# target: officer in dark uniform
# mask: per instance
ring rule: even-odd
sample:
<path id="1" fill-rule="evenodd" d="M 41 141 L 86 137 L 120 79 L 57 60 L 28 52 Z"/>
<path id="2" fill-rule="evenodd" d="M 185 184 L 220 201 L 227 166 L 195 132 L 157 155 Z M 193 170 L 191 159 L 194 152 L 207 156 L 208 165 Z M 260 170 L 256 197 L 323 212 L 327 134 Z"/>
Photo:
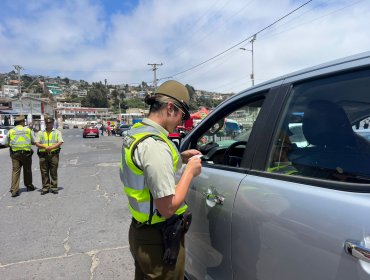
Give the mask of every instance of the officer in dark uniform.
<path id="1" fill-rule="evenodd" d="M 23 173 L 24 183 L 28 191 L 36 190 L 32 183 L 32 170 L 31 172 L 33 150 L 31 148 L 34 141 L 33 133 L 30 128 L 24 127 L 25 123 L 25 119 L 24 116 L 19 116 L 15 118 L 15 127 L 9 130 L 6 140 L 7 145 L 10 146 L 10 156 L 12 160 L 12 178 L 11 187 L 10 191 L 13 197 L 19 196 L 19 185 L 20 173 L 23 165 Z"/>
<path id="2" fill-rule="evenodd" d="M 57 129 L 54 128 L 54 119 L 50 117 L 46 117 L 45 120 L 46 128 L 43 130 L 38 132 L 35 139 L 35 143 L 38 148 L 38 152 L 42 182 L 42 189 L 41 196 L 49 192 L 49 190 L 54 194 L 58 194 L 58 187 L 57 172 L 59 161 L 60 146 L 64 143 L 61 132 Z"/>

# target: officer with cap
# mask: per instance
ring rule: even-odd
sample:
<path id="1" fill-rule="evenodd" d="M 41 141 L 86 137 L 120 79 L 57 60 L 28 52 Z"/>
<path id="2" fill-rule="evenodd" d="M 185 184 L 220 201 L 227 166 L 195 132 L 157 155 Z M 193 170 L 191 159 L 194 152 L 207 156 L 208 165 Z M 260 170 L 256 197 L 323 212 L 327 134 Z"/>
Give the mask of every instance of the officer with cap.
<path id="1" fill-rule="evenodd" d="M 128 198 L 132 221 L 129 231 L 129 238 L 130 250 L 135 262 L 135 279 L 184 279 L 185 254 L 184 245 L 184 234 L 187 229 L 179 227 L 172 227 L 173 224 L 177 225 L 190 224 L 188 219 L 186 223 L 183 217 L 189 217 L 185 197 L 193 178 L 199 175 L 201 171 L 201 153 L 194 149 L 185 151 L 180 154 L 175 144 L 168 138 L 168 134 L 174 131 L 176 127 L 189 117 L 189 94 L 187 88 L 177 81 L 171 80 L 164 83 L 156 90 L 154 95 L 146 97 L 145 102 L 150 105 L 149 116 L 140 123 L 135 124 L 123 139 L 123 144 L 120 171 L 120 175 L 124 190 Z M 171 243 L 169 248 L 166 240 L 167 233 L 171 233 L 173 229 L 179 237 L 178 243 Z M 175 179 L 177 173 L 181 177 L 177 185 Z M 188 164 L 181 175 L 183 162 Z"/>
<path id="2" fill-rule="evenodd" d="M 12 197 L 16 197 L 20 195 L 19 187 L 20 173 L 23 165 L 23 178 L 27 191 L 34 191 L 35 189 L 32 183 L 32 156 L 33 154 L 32 145 L 34 142 L 34 138 L 33 133 L 29 127 L 25 127 L 25 116 L 19 116 L 15 118 L 15 128 L 10 129 L 6 137 L 6 142 L 9 147 L 10 145 L 10 156 L 12 160 L 12 176 L 11 187 L 10 192 Z"/>
<path id="3" fill-rule="evenodd" d="M 42 190 L 41 195 L 44 195 L 50 191 L 54 194 L 58 194 L 58 178 L 57 172 L 59 160 L 60 147 L 63 143 L 62 133 L 57 129 L 54 128 L 54 119 L 46 115 L 45 120 L 46 126 L 44 130 L 38 132 L 35 139 L 35 143 L 38 148 L 38 152 L 40 168 L 42 180 Z"/>

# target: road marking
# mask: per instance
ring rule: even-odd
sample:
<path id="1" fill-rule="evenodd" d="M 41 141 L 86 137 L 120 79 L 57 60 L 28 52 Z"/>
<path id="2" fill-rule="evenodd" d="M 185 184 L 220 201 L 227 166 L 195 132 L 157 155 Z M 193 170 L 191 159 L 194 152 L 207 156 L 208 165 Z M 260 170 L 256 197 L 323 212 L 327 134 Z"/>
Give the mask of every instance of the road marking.
<path id="1" fill-rule="evenodd" d="M 86 255 L 90 256 L 101 252 L 111 251 L 124 249 L 128 249 L 129 247 L 129 245 L 125 245 L 127 246 L 120 246 L 111 248 L 107 248 L 98 250 L 93 250 L 86 252 L 81 252 L 68 255 L 65 255 L 50 257 L 35 259 L 28 260 L 11 263 L 5 264 L 0 264 L 0 268 L 5 268 L 11 266 L 20 264 L 24 264 L 36 262 L 51 260 L 57 259 L 61 259 L 68 258 L 80 255 Z"/>
<path id="2" fill-rule="evenodd" d="M 101 163 L 97 164 L 97 166 L 106 167 L 115 167 L 119 166 L 120 162 L 113 162 L 109 163 Z"/>
<path id="3" fill-rule="evenodd" d="M 65 250 L 65 254 L 63 255 L 67 256 L 71 248 L 71 247 L 68 243 L 70 235 L 70 230 L 71 228 L 69 227 L 67 232 L 67 236 L 63 241 L 63 245 Z"/>
<path id="4" fill-rule="evenodd" d="M 74 159 L 69 160 L 69 164 L 77 165 L 78 159 L 78 158 Z"/>
<path id="5" fill-rule="evenodd" d="M 96 251 L 92 251 L 88 253 L 87 253 L 92 259 L 90 270 L 90 280 L 93 280 L 93 278 L 95 270 L 96 269 L 100 262 L 99 258 L 97 257 L 97 253 L 99 253 L 99 252 L 97 249 Z"/>

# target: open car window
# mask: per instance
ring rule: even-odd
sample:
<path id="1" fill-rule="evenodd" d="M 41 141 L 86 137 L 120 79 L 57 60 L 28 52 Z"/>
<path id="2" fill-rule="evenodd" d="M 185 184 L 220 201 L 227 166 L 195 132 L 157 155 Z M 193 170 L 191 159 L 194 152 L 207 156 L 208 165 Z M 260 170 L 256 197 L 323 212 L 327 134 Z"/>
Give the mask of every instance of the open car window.
<path id="1" fill-rule="evenodd" d="M 226 113 L 224 117 L 217 119 L 213 124 L 197 141 L 197 149 L 201 151 L 204 156 L 203 160 L 209 164 L 218 165 L 241 167 L 242 158 L 255 122 L 260 111 L 264 98 Z"/>

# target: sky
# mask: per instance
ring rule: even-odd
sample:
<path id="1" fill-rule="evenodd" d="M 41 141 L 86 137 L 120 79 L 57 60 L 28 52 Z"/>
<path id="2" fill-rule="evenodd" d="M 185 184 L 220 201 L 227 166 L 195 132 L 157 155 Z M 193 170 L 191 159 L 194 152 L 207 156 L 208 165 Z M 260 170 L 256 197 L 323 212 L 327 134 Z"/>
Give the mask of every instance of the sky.
<path id="1" fill-rule="evenodd" d="M 251 75 L 253 69 L 256 84 L 312 66 L 370 50 L 370 1 L 365 0 L 184 0 L 0 0 L 0 74 L 14 70 L 14 65 L 22 66 L 22 74 L 39 75 L 97 82 L 107 80 L 108 84 L 123 84 L 136 85 L 142 82 L 153 84 L 154 74 L 151 64 L 163 64 L 157 66 L 156 75 L 159 84 L 170 78 L 192 86 L 196 89 L 222 93 L 235 93 L 252 86 Z M 251 40 L 254 34 L 253 56 Z"/>

